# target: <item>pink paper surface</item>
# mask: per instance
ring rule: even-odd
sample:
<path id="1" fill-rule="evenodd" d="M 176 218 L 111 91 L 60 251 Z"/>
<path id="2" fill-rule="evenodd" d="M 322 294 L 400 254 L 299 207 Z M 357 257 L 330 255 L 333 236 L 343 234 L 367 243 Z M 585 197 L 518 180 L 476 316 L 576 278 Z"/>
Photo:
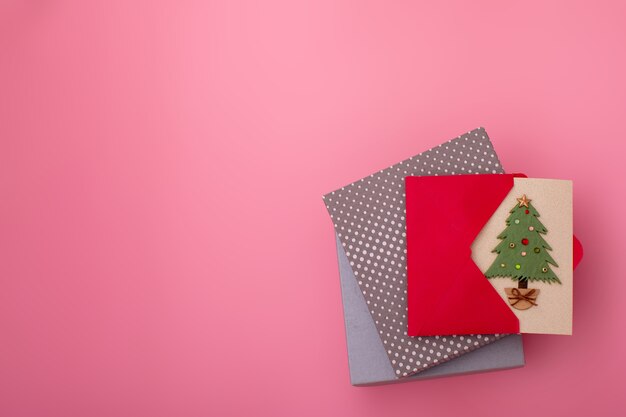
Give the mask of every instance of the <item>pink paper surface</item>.
<path id="1" fill-rule="evenodd" d="M 4 416 L 310 416 L 439 415 L 622 415 L 626 402 L 623 392 L 626 292 L 623 269 L 626 156 L 623 121 L 626 103 L 624 2 L 426 2 L 412 5 L 383 2 L 307 1 L 303 2 L 111 1 L 9 1 L 0 3 L 0 234 L 0 414 Z M 525 335 L 526 368 L 509 371 L 363 389 L 350 387 L 333 232 L 321 195 L 481 125 L 486 127 L 507 172 L 524 172 L 533 177 L 574 179 L 575 232 L 585 246 L 585 258 L 575 273 L 573 337 Z"/>

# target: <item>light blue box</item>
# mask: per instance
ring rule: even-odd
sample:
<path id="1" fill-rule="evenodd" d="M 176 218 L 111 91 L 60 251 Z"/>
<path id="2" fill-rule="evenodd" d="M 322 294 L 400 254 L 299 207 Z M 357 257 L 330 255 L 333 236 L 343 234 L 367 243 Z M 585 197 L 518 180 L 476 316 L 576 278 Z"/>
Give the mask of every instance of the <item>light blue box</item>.
<path id="1" fill-rule="evenodd" d="M 521 335 L 511 335 L 456 358 L 409 377 L 403 378 L 396 378 L 372 318 L 339 239 L 336 239 L 339 266 L 350 374 L 351 385 L 362 386 L 404 382 L 431 378 L 514 368 L 524 366 L 525 362 Z"/>

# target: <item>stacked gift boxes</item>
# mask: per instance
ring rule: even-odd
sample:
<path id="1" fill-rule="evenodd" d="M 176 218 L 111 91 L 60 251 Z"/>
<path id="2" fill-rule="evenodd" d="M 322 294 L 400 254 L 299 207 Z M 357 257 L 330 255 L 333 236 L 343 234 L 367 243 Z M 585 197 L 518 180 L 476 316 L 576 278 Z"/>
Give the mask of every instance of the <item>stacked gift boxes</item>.
<path id="1" fill-rule="evenodd" d="M 485 334 L 459 333 L 409 335 L 407 324 L 408 313 L 407 280 L 407 247 L 405 178 L 420 177 L 485 174 L 492 177 L 505 173 L 485 130 L 479 128 L 323 196 L 335 229 L 343 302 L 351 383 L 355 385 L 373 385 L 520 367 L 525 365 L 521 335 L 498 333 Z"/>

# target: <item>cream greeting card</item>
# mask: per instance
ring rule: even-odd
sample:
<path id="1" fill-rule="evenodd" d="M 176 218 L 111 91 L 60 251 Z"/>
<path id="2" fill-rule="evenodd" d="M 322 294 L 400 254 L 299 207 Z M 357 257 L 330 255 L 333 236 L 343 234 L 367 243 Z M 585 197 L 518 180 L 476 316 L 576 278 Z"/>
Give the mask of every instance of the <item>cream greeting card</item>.
<path id="1" fill-rule="evenodd" d="M 472 246 L 472 258 L 519 320 L 521 333 L 572 334 L 573 265 L 572 182 L 564 180 L 515 178 L 513 188 L 476 238 Z"/>

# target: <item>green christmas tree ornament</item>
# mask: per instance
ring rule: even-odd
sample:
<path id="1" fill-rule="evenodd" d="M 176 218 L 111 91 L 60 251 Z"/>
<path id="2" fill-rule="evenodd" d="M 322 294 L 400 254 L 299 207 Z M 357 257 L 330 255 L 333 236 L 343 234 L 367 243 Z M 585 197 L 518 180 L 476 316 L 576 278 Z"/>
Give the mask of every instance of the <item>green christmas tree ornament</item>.
<path id="1" fill-rule="evenodd" d="M 530 201 L 525 195 L 517 199 L 518 203 L 511 210 L 506 222 L 507 228 L 497 237 L 502 241 L 492 250 L 499 255 L 485 273 L 486 278 L 503 277 L 509 277 L 513 280 L 518 282 L 518 288 L 505 288 L 510 304 L 516 309 L 525 310 L 535 305 L 539 289 L 528 289 L 528 281 L 539 281 L 549 283 L 562 283 L 551 268 L 559 266 L 549 253 L 552 249 L 542 236 L 547 233 L 547 229 L 539 220 L 539 214 Z"/>

